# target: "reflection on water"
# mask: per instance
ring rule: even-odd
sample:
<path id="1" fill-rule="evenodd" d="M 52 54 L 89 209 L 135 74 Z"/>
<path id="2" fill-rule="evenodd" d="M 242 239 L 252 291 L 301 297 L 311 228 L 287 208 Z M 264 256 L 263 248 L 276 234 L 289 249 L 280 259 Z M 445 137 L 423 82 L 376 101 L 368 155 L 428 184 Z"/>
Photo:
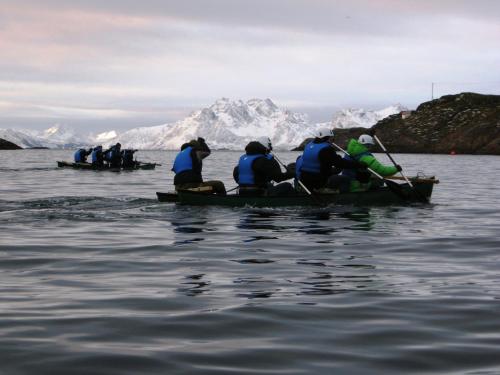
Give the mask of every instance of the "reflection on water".
<path id="1" fill-rule="evenodd" d="M 242 229 L 249 232 L 259 231 L 286 232 L 292 228 L 299 233 L 326 235 L 330 235 L 339 230 L 343 231 L 347 229 L 361 231 L 370 231 L 375 226 L 375 221 L 371 216 L 369 208 L 351 207 L 331 207 L 323 209 L 311 209 L 297 208 L 285 210 L 281 209 L 250 209 L 241 214 L 237 226 L 238 229 Z M 244 240 L 250 242 L 263 239 L 278 239 L 278 237 L 257 235 Z"/>
<path id="2" fill-rule="evenodd" d="M 203 209 L 195 213 L 187 207 L 179 208 L 170 213 L 169 220 L 173 230 L 175 241 L 173 242 L 173 246 L 190 244 L 206 240 L 204 236 L 198 236 L 194 237 L 193 234 L 201 233 L 209 231 L 208 224 L 208 219 Z"/>
<path id="3" fill-rule="evenodd" d="M 254 209 L 249 209 L 241 214 L 237 228 L 250 231 L 261 230 L 278 231 L 286 230 L 288 227 L 277 225 L 280 221 L 279 219 L 281 218 L 280 214 L 276 212 L 272 212 L 268 210 Z"/>
<path id="4" fill-rule="evenodd" d="M 497 158 L 426 155 L 400 155 L 405 167 L 426 165 L 439 171 L 442 183 L 435 188 L 433 204 L 425 206 L 292 208 L 267 209 L 177 206 L 157 203 L 154 192 L 169 190 L 172 183 L 168 165 L 175 156 L 174 152 L 143 152 L 163 164 L 157 170 L 118 174 L 60 171 L 53 167 L 55 159 L 64 159 L 68 151 L 25 151 L 17 153 L 3 162 L 0 208 L 0 350 L 2 354 L 1 374 L 136 374 L 195 373 L 199 374 L 268 373 L 326 374 L 337 373 L 421 374 L 424 357 L 426 373 L 498 373 L 500 286 L 498 260 L 500 211 L 495 208 L 500 196 L 497 189 L 500 164 Z M 213 152 L 205 166 L 208 179 L 225 179 L 240 154 Z M 476 172 L 486 163 L 493 170 L 484 177 Z M 34 154 L 42 169 L 22 156 Z M 294 161 L 297 154 L 284 152 L 285 161 Z"/>
<path id="5" fill-rule="evenodd" d="M 187 287 L 178 289 L 179 292 L 191 297 L 195 297 L 209 291 L 209 287 L 211 283 L 210 281 L 206 281 L 202 280 L 205 274 L 196 274 L 194 275 L 189 275 L 185 277 L 188 281 L 182 283 L 182 285 L 187 285 Z"/>

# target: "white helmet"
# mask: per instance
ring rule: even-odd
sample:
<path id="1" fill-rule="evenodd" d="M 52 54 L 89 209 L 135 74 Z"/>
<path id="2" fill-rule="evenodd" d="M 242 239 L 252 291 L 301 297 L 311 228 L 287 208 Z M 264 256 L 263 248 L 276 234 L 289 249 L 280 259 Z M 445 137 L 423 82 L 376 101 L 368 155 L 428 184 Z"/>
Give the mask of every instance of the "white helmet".
<path id="1" fill-rule="evenodd" d="M 375 144 L 372 136 L 365 134 L 364 134 L 359 137 L 358 142 L 364 145 L 373 145 Z"/>
<path id="2" fill-rule="evenodd" d="M 325 128 L 321 128 L 317 130 L 316 130 L 315 134 L 314 132 L 315 137 L 319 138 L 328 137 L 332 137 L 334 136 L 334 132 L 333 129 Z"/>
<path id="3" fill-rule="evenodd" d="M 256 141 L 262 145 L 267 149 L 265 150 L 271 151 L 272 149 L 272 144 L 270 138 L 266 137 L 259 137 Z"/>

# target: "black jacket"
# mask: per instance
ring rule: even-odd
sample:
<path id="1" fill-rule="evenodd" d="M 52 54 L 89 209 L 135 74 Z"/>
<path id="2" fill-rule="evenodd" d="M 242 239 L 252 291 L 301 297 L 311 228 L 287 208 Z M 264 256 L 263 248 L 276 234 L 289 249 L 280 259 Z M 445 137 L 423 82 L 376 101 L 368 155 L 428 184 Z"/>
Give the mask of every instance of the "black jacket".
<path id="1" fill-rule="evenodd" d="M 252 165 L 252 169 L 254 172 L 255 182 L 255 186 L 261 188 L 265 188 L 271 181 L 280 182 L 294 177 L 294 173 L 288 172 L 282 173 L 279 163 L 274 159 L 268 159 L 263 157 L 255 160 Z M 246 155 L 251 155 L 266 154 L 266 148 L 258 142 L 250 142 L 245 148 Z M 239 168 L 237 165 L 233 171 L 233 177 L 237 184 L 239 182 Z"/>

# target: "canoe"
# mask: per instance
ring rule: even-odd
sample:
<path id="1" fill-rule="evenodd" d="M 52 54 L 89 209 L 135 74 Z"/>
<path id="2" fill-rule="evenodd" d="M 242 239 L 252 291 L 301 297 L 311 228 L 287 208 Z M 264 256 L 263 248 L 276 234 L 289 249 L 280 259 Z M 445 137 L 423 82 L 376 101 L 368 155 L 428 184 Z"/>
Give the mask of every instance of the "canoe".
<path id="1" fill-rule="evenodd" d="M 155 169 L 157 163 L 144 163 L 138 162 L 134 167 L 130 168 L 111 168 L 107 166 L 101 167 L 96 167 L 89 163 L 76 163 L 61 161 L 57 162 L 59 168 L 71 168 L 75 169 L 94 170 L 116 171 L 125 170 L 148 170 Z"/>
<path id="2" fill-rule="evenodd" d="M 437 180 L 429 179 L 429 181 L 423 181 L 413 180 L 412 182 L 416 192 L 407 184 L 399 184 L 400 189 L 397 194 L 393 191 L 386 187 L 382 187 L 376 190 L 362 192 L 348 193 L 316 193 L 312 196 L 300 193 L 284 196 L 241 196 L 237 194 L 229 194 L 224 196 L 188 191 L 180 191 L 177 193 L 168 193 L 156 192 L 159 202 L 175 202 L 184 205 L 207 206 L 207 205 L 237 207 L 249 206 L 254 207 L 275 207 L 298 206 L 322 206 L 334 204 L 337 205 L 382 205 L 401 204 L 418 202 L 422 202 L 422 198 L 430 200 L 432 193 L 434 184 Z"/>

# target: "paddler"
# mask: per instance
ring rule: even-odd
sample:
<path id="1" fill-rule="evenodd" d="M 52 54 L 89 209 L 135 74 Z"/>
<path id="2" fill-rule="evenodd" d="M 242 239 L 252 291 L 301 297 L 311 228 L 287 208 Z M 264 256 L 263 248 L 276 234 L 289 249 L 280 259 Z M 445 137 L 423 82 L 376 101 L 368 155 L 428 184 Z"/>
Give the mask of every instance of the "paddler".
<path id="1" fill-rule="evenodd" d="M 74 159 L 75 163 L 87 163 L 87 156 L 91 154 L 93 150 L 94 149 L 90 148 L 88 150 L 81 148 L 77 150 L 74 155 Z"/>
<path id="2" fill-rule="evenodd" d="M 274 185 L 271 181 L 280 182 L 294 177 L 295 173 L 292 169 L 282 172 L 279 164 L 270 153 L 272 150 L 272 145 L 269 137 L 262 137 L 257 140 L 248 143 L 245 149 L 245 153 L 240 158 L 238 164 L 233 171 L 233 176 L 236 182 L 239 186 L 239 195 L 286 195 L 295 192 L 292 184 L 285 182 Z"/>
<path id="3" fill-rule="evenodd" d="M 402 170 L 401 165 L 391 166 L 386 166 L 381 163 L 372 155 L 371 151 L 374 145 L 375 145 L 373 137 L 367 134 L 363 134 L 356 140 L 351 138 L 348 143 L 346 152 L 350 155 L 344 155 L 344 160 L 356 161 L 362 164 L 363 168 L 344 169 L 341 175 L 348 177 L 350 181 L 349 191 L 353 192 L 369 190 L 371 188 L 375 188 L 379 186 L 381 180 L 371 178 L 371 173 L 365 168 L 369 168 L 380 175 L 384 177 L 393 175 Z"/>
<path id="4" fill-rule="evenodd" d="M 133 154 L 139 150 L 127 149 L 126 149 L 121 152 L 122 163 L 122 167 L 126 169 L 134 168 L 136 164 L 134 160 L 133 159 Z"/>
<path id="5" fill-rule="evenodd" d="M 211 151 L 203 138 L 200 137 L 196 140 L 192 140 L 182 145 L 181 150 L 176 156 L 172 170 L 175 172 L 174 183 L 176 191 L 202 187 L 211 187 L 213 193 L 220 195 L 226 195 L 226 190 L 224 184 L 222 181 L 213 180 L 204 182 L 202 176 L 202 160 L 209 156 Z"/>
<path id="6" fill-rule="evenodd" d="M 339 172 L 345 168 L 361 168 L 364 166 L 354 160 L 346 160 L 337 154 L 331 144 L 334 139 L 334 134 L 333 130 L 326 128 L 322 128 L 316 131 L 314 139 L 305 146 L 303 154 L 297 159 L 296 168 L 296 174 L 299 179 L 309 190 L 325 188 L 338 189 L 342 191 L 349 189 L 350 178 L 339 175 Z"/>
<path id="7" fill-rule="evenodd" d="M 95 168 L 101 168 L 104 166 L 103 157 L 102 147 L 103 146 L 99 145 L 95 147 L 94 148 L 91 156 L 92 160 L 92 166 Z"/>
<path id="8" fill-rule="evenodd" d="M 116 144 L 112 146 L 108 149 L 103 152 L 104 156 L 104 160 L 108 162 L 110 167 L 113 168 L 120 168 L 121 166 L 121 145 L 120 143 L 116 143 Z"/>

